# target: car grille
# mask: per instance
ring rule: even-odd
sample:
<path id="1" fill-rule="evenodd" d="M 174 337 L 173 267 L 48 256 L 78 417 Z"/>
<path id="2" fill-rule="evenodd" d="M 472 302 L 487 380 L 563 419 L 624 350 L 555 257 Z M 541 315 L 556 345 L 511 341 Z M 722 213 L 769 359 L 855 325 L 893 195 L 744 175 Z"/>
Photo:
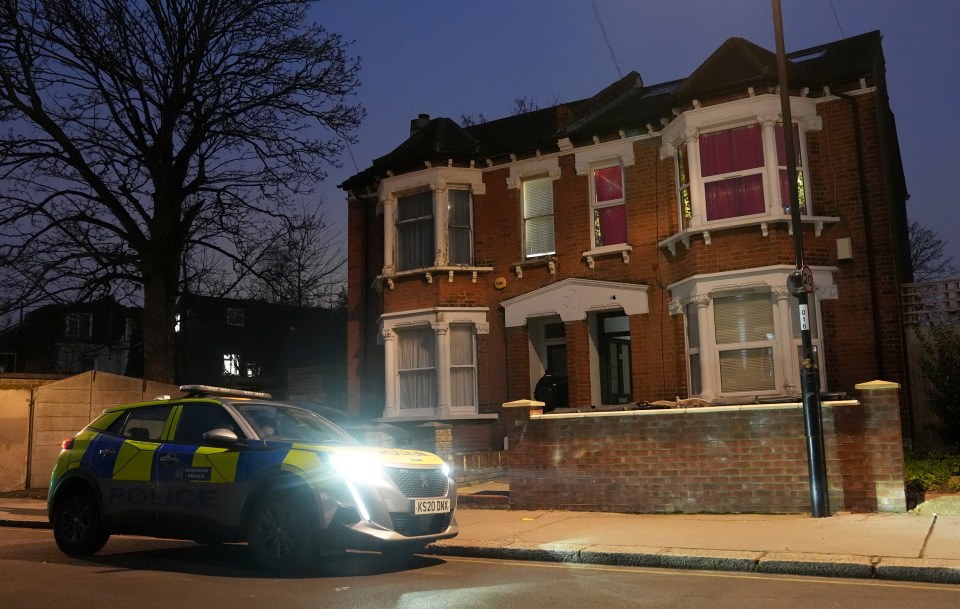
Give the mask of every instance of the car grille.
<path id="1" fill-rule="evenodd" d="M 444 532 L 450 525 L 452 518 L 452 512 L 442 514 L 420 515 L 414 515 L 406 513 L 391 513 L 390 515 L 393 523 L 393 527 L 396 532 L 408 537 L 415 536 L 437 534 Z"/>
<path id="2" fill-rule="evenodd" d="M 414 498 L 441 497 L 446 495 L 448 480 L 441 470 L 386 468 L 390 478 L 403 494 L 407 497 Z"/>

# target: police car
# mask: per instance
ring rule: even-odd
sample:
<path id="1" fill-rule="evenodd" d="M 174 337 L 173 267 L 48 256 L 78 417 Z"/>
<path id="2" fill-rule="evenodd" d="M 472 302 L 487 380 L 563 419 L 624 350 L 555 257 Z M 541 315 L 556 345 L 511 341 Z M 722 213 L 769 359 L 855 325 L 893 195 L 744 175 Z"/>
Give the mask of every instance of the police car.
<path id="1" fill-rule="evenodd" d="M 325 418 L 309 410 L 273 400 L 266 394 L 194 385 L 181 386 L 186 397 L 110 407 L 75 436 L 64 441 L 50 481 L 47 510 L 59 549 L 74 557 L 98 552 L 112 533 L 191 539 L 204 543 L 246 541 L 255 559 L 266 568 L 288 571 L 308 564 L 314 550 L 360 549 L 402 554 L 420 552 L 429 542 L 457 536 L 455 483 L 445 462 L 434 454 L 418 450 L 365 447 Z"/>

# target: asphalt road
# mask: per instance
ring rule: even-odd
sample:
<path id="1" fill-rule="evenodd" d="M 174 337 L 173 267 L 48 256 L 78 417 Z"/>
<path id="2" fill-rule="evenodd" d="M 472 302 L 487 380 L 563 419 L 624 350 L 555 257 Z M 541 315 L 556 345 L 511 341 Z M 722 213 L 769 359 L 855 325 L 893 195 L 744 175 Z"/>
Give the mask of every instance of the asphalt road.
<path id="1" fill-rule="evenodd" d="M 503 607 L 601 609 L 648 607 L 659 609 L 706 607 L 713 609 L 843 607 L 873 609 L 897 606 L 935 608 L 960 607 L 960 586 L 656 569 L 629 568 L 421 556 L 405 564 L 392 563 L 375 554 L 352 553 L 337 556 L 296 577 L 272 577 L 256 571 L 247 560 L 243 545 L 207 547 L 185 542 L 114 536 L 99 555 L 85 560 L 71 559 L 59 553 L 48 530 L 0 528 L 0 609 L 23 609 L 56 607 L 117 609 L 128 607 L 139 609 L 182 607 L 265 609 L 338 608 L 360 609 L 394 607 L 402 609 L 497 608 Z"/>

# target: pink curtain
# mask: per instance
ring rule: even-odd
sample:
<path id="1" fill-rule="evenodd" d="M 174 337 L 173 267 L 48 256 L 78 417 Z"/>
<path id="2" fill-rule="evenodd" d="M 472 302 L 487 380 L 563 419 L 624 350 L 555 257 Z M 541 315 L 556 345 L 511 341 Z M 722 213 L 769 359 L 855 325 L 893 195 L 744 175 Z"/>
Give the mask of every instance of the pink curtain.
<path id="1" fill-rule="evenodd" d="M 623 199 L 622 172 L 620 166 L 615 166 L 594 170 L 596 201 L 600 203 L 608 201 Z"/>
<path id="2" fill-rule="evenodd" d="M 753 175 L 711 182 L 704 184 L 707 212 L 707 220 L 710 221 L 762 213 L 765 211 L 762 174 Z"/>
<path id="3" fill-rule="evenodd" d="M 786 151 L 784 138 L 783 125 L 779 123 L 776 127 L 776 140 L 778 165 L 782 166 L 786 166 Z M 795 123 L 793 126 L 793 138 L 796 162 L 798 166 L 802 165 L 801 151 L 800 146 L 799 131 L 798 127 Z"/>
<path id="4" fill-rule="evenodd" d="M 702 175 L 705 177 L 760 167 L 764 166 L 763 148 L 761 132 L 758 124 L 701 135 L 699 139 L 701 167 Z"/>
<path id="5" fill-rule="evenodd" d="M 626 205 L 616 205 L 614 206 L 600 208 L 596 210 L 599 232 L 596 237 L 596 246 L 602 246 L 626 243 L 627 239 L 626 212 Z"/>

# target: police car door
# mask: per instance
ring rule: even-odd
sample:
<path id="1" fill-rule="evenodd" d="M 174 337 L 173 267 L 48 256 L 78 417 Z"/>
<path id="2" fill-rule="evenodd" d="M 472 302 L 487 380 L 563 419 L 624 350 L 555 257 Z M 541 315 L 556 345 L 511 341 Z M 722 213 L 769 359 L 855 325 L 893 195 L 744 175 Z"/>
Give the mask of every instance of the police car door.
<path id="1" fill-rule="evenodd" d="M 200 537 L 215 536 L 218 532 L 238 526 L 240 500 L 243 490 L 235 480 L 241 445 L 211 445 L 204 440 L 203 434 L 214 429 L 228 429 L 243 438 L 244 434 L 229 412 L 220 403 L 187 401 L 177 406 L 171 435 L 158 451 L 158 519 L 161 529 L 175 536 Z"/>
<path id="2" fill-rule="evenodd" d="M 91 444 L 85 455 L 86 464 L 95 471 L 100 480 L 104 515 L 114 530 L 125 532 L 152 532 L 155 522 L 154 502 L 155 497 L 154 459 L 172 409 L 169 404 L 131 408 L 118 418 L 105 433 L 100 434 Z"/>

